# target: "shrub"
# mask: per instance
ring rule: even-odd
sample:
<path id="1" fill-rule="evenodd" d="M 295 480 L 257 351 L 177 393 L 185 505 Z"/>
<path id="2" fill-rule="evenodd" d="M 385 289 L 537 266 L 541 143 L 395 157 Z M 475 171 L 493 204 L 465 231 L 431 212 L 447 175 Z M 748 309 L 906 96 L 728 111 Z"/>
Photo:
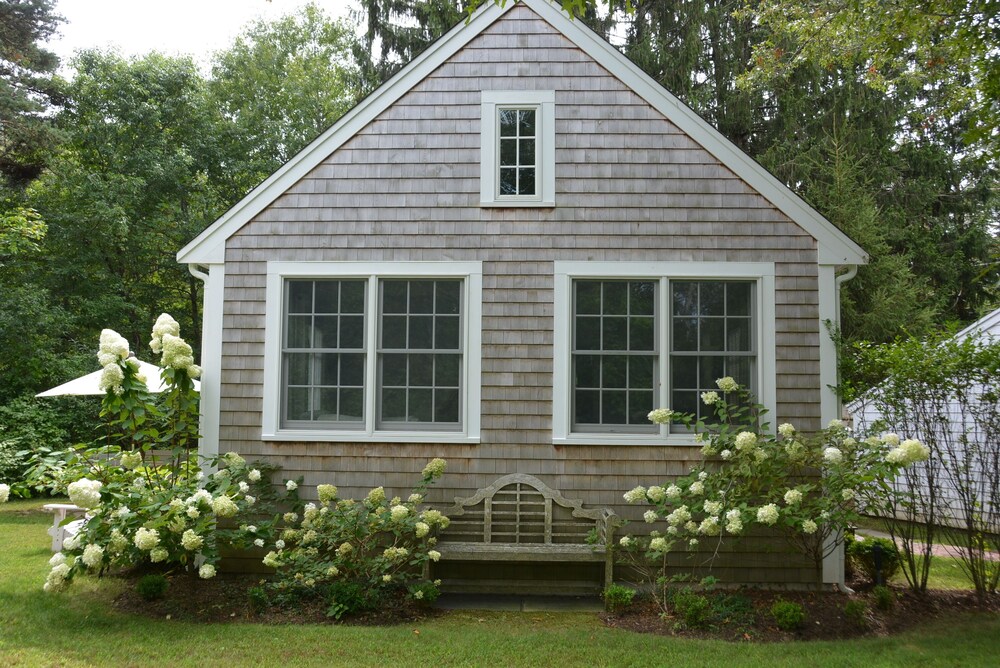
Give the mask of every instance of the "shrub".
<path id="1" fill-rule="evenodd" d="M 627 608 L 631 605 L 636 594 L 636 590 L 629 587 L 617 584 L 611 584 L 603 591 L 603 599 L 605 603 L 605 608 L 608 612 L 615 613 L 619 612 Z"/>
<path id="2" fill-rule="evenodd" d="M 21 450 L 20 442 L 12 438 L 0 441 L 0 483 L 14 483 L 19 480 L 22 476 L 27 463 L 27 458 Z"/>
<path id="3" fill-rule="evenodd" d="M 876 546 L 881 549 L 881 568 L 882 582 L 887 582 L 900 571 L 900 558 L 898 549 L 894 542 L 890 539 L 874 537 L 865 537 L 862 539 L 849 542 L 846 549 L 847 557 L 851 562 L 856 570 L 865 576 L 869 582 L 878 583 L 875 554 Z"/>
<path id="4" fill-rule="evenodd" d="M 269 603 L 268 595 L 265 587 L 261 584 L 248 588 L 248 602 L 251 609 L 255 613 L 260 613 L 268 607 Z"/>
<path id="5" fill-rule="evenodd" d="M 138 581 L 136 587 L 137 592 L 144 600 L 149 601 L 157 600 L 163 598 L 169 586 L 169 581 L 163 574 L 148 574 L 141 577 Z"/>
<path id="6" fill-rule="evenodd" d="M 705 595 L 698 593 L 687 587 L 675 591 L 673 598 L 673 606 L 676 614 L 679 615 L 685 627 L 696 629 L 704 629 L 709 627 L 713 621 L 714 615 L 711 602 Z"/>
<path id="7" fill-rule="evenodd" d="M 883 585 L 879 585 L 873 588 L 872 593 L 876 608 L 883 611 L 891 610 L 895 602 L 895 593 L 888 587 Z"/>
<path id="8" fill-rule="evenodd" d="M 798 629 L 805 623 L 806 615 L 803 605 L 793 602 L 778 599 L 771 607 L 770 611 L 771 615 L 779 629 L 790 631 Z"/>
<path id="9" fill-rule="evenodd" d="M 383 598 L 383 592 L 381 588 L 370 588 L 360 581 L 354 580 L 345 580 L 328 583 L 327 587 L 328 595 L 328 607 L 327 616 L 339 620 L 346 616 L 378 608 Z"/>
<path id="10" fill-rule="evenodd" d="M 844 607 L 844 613 L 846 618 L 857 626 L 862 628 L 867 627 L 868 621 L 867 617 L 868 607 L 866 603 L 862 600 L 849 600 Z"/>
<path id="11" fill-rule="evenodd" d="M 432 582 L 428 581 L 418 582 L 412 585 L 409 590 L 410 596 L 414 601 L 424 605 L 432 605 L 439 597 L 441 593 L 439 587 L 440 579 Z"/>

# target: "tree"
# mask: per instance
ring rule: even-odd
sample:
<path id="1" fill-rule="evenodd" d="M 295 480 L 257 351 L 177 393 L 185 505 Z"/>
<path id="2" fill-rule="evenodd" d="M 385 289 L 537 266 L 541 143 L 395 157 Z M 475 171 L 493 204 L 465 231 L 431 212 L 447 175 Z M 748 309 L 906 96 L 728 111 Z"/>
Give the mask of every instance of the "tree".
<path id="1" fill-rule="evenodd" d="M 230 199 L 239 197 L 287 161 L 349 109 L 357 97 L 354 87 L 359 76 L 351 61 L 352 49 L 356 42 L 351 27 L 343 23 L 329 20 L 319 8 L 309 4 L 298 13 L 270 22 L 257 22 L 244 31 L 230 48 L 217 54 L 214 60 L 209 90 L 213 103 L 219 107 L 228 125 L 223 130 L 227 146 L 225 173 L 217 176 L 231 182 Z"/>
<path id="2" fill-rule="evenodd" d="M 21 187 L 40 173 L 45 161 L 45 155 L 57 142 L 58 138 L 51 122 L 50 110 L 62 102 L 61 81 L 54 74 L 58 61 L 56 55 L 38 45 L 51 37 L 62 19 L 53 13 L 54 0 L 8 0 L 0 4 L 0 176 L 12 184 Z"/>

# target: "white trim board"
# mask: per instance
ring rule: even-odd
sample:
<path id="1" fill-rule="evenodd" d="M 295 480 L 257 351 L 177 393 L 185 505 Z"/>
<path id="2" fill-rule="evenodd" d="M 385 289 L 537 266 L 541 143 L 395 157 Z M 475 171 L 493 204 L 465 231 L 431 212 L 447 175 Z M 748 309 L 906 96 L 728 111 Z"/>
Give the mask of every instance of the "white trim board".
<path id="1" fill-rule="evenodd" d="M 821 264 L 854 265 L 867 263 L 867 255 L 859 246 L 677 98 L 663 88 L 612 46 L 584 25 L 563 13 L 559 5 L 548 0 L 521 0 L 501 6 L 488 1 L 465 23 L 460 24 L 444 35 L 295 156 L 178 252 L 178 261 L 182 263 L 224 263 L 225 241 L 386 109 L 516 5 L 527 6 L 671 121 L 797 224 L 817 240 L 818 260 Z"/>

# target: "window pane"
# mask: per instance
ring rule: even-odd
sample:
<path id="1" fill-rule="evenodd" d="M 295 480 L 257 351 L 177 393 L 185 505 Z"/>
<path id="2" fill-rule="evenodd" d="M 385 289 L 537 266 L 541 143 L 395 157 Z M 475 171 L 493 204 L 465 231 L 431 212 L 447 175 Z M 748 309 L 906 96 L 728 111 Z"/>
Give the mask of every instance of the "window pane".
<path id="1" fill-rule="evenodd" d="M 520 165 L 535 165 L 535 139 L 521 139 L 518 143 L 519 150 L 518 153 L 518 160 Z"/>
<path id="2" fill-rule="evenodd" d="M 517 132 L 517 110 L 505 109 L 499 110 L 500 132 L 500 136 L 516 136 Z"/>
<path id="3" fill-rule="evenodd" d="M 522 168 L 518 170 L 518 189 L 517 194 L 522 195 L 533 195 L 536 193 L 535 182 L 535 169 L 533 168 Z"/>
<path id="4" fill-rule="evenodd" d="M 673 315 L 682 316 L 697 315 L 698 290 L 697 283 L 689 282 L 679 282 L 671 282 L 672 306 L 672 311 Z"/>
<path id="5" fill-rule="evenodd" d="M 460 348 L 460 319 L 455 316 L 437 316 L 435 319 L 435 334 L 434 349 L 457 350 Z"/>
<path id="6" fill-rule="evenodd" d="M 593 281 L 578 281 L 575 283 L 576 291 L 576 314 L 600 314 L 601 296 L 601 283 Z"/>
<path id="7" fill-rule="evenodd" d="M 672 396 L 671 409 L 677 412 L 697 414 L 699 407 L 699 394 L 696 392 L 680 391 L 673 391 Z"/>
<path id="8" fill-rule="evenodd" d="M 727 283 L 727 315 L 734 316 L 750 316 L 751 289 L 751 284 L 747 283 Z"/>
<path id="9" fill-rule="evenodd" d="M 624 315 L 628 313 L 628 284 L 624 282 L 605 282 L 603 285 L 604 291 L 603 314 Z"/>
<path id="10" fill-rule="evenodd" d="M 726 350 L 731 351 L 751 351 L 751 341 L 750 318 L 727 318 L 726 346 Z"/>
<path id="11" fill-rule="evenodd" d="M 623 388 L 627 387 L 627 356 L 611 355 L 602 357 L 602 388 Z"/>
<path id="12" fill-rule="evenodd" d="M 514 195 L 518 194 L 517 185 L 517 168 L 500 168 L 500 194 L 505 195 Z"/>
<path id="13" fill-rule="evenodd" d="M 657 359 L 655 356 L 631 356 L 629 359 L 629 381 L 628 386 L 631 388 L 653 388 L 654 371 Z"/>
<path id="14" fill-rule="evenodd" d="M 700 318 L 700 336 L 699 338 L 701 351 L 723 351 L 725 348 L 725 320 L 722 318 Z"/>
<path id="15" fill-rule="evenodd" d="M 383 296 L 382 313 L 407 313 L 407 283 L 404 281 L 382 281 Z"/>
<path id="16" fill-rule="evenodd" d="M 622 391 L 604 391 L 602 394 L 602 411 L 601 420 L 603 424 L 627 424 L 627 399 L 626 392 Z"/>
<path id="17" fill-rule="evenodd" d="M 581 424 L 595 424 L 600 422 L 600 395 L 599 391 L 593 390 L 577 390 L 575 393 L 575 401 L 574 422 Z"/>
<path id="18" fill-rule="evenodd" d="M 312 344 L 312 317 L 308 316 L 288 316 L 288 327 L 286 348 L 310 348 Z"/>
<path id="19" fill-rule="evenodd" d="M 601 319 L 598 317 L 576 317 L 576 349 L 581 350 L 601 350 Z"/>
<path id="20" fill-rule="evenodd" d="M 628 319 L 623 317 L 618 318 L 614 317 L 604 317 L 602 322 L 603 326 L 603 350 L 627 350 L 628 346 L 628 339 L 627 335 L 628 325 Z"/>
<path id="21" fill-rule="evenodd" d="M 700 315 L 721 316 L 725 315 L 725 283 L 717 282 L 702 282 L 700 285 L 700 304 L 699 311 Z"/>
<path id="22" fill-rule="evenodd" d="M 448 389 L 436 389 L 435 394 L 434 421 L 438 422 L 459 422 L 459 391 Z"/>
<path id="23" fill-rule="evenodd" d="M 438 387 L 459 387 L 461 365 L 461 355 L 439 354 L 435 356 L 435 385 Z"/>
<path id="24" fill-rule="evenodd" d="M 655 344 L 655 337 L 654 318 L 650 317 L 636 317 L 630 319 L 630 333 L 629 349 L 633 351 L 650 351 L 654 350 Z"/>
<path id="25" fill-rule="evenodd" d="M 408 356 L 409 358 L 409 376 L 408 383 L 411 387 L 416 386 L 429 387 L 433 387 L 433 370 L 434 356 L 430 354 L 412 354 Z"/>
<path id="26" fill-rule="evenodd" d="M 628 408 L 630 424 L 649 424 L 648 418 L 648 414 L 653 408 L 653 393 L 650 391 L 629 391 L 628 396 L 629 405 Z"/>
<path id="27" fill-rule="evenodd" d="M 315 409 L 314 419 L 320 421 L 337 421 L 339 416 L 338 403 L 338 389 L 321 389 L 313 391 L 318 398 L 318 403 Z"/>
<path id="28" fill-rule="evenodd" d="M 292 420 L 311 420 L 311 415 L 309 405 L 310 390 L 307 388 L 289 388 L 287 391 L 287 419 Z"/>
<path id="29" fill-rule="evenodd" d="M 338 313 L 338 295 L 339 281 L 315 281 L 315 313 L 333 314 Z"/>
<path id="30" fill-rule="evenodd" d="M 406 415 L 406 390 L 402 388 L 385 388 L 382 392 L 382 419 L 388 421 L 405 421 Z"/>
<path id="31" fill-rule="evenodd" d="M 733 377 L 741 386 L 753 387 L 752 378 L 753 357 L 742 356 L 740 357 L 731 357 L 727 358 L 726 365 L 727 374 Z"/>
<path id="32" fill-rule="evenodd" d="M 583 388 L 600 388 L 600 371 L 601 357 L 593 355 L 578 355 L 574 357 L 576 373 L 576 386 Z"/>
<path id="33" fill-rule="evenodd" d="M 699 388 L 706 391 L 717 389 L 717 380 L 727 375 L 725 362 L 725 358 L 714 356 L 705 356 L 698 358 L 699 363 Z"/>
<path id="34" fill-rule="evenodd" d="M 680 351 L 696 351 L 698 348 L 698 321 L 694 318 L 673 318 L 672 346 L 673 350 Z"/>
<path id="35" fill-rule="evenodd" d="M 340 316 L 340 334 L 339 347 L 343 349 L 360 349 L 364 348 L 364 316 Z"/>
<path id="36" fill-rule="evenodd" d="M 365 356 L 362 354 L 340 354 L 340 386 L 353 386 L 362 387 L 364 384 L 365 362 Z"/>
<path id="37" fill-rule="evenodd" d="M 314 320 L 314 333 L 313 348 L 336 348 L 338 341 L 337 335 L 338 329 L 338 317 L 334 315 L 332 316 L 316 316 Z"/>
<path id="38" fill-rule="evenodd" d="M 343 421 L 363 421 L 363 390 L 359 388 L 340 389 L 340 406 L 339 404 L 340 418 Z"/>
<path id="39" fill-rule="evenodd" d="M 382 348 L 387 349 L 405 349 L 407 338 L 407 316 L 385 316 L 382 320 Z"/>
<path id="40" fill-rule="evenodd" d="M 341 281 L 341 292 L 340 313 L 364 314 L 364 308 L 365 282 L 361 281 Z"/>
<path id="41" fill-rule="evenodd" d="M 422 349 L 426 350 L 433 349 L 433 328 L 434 320 L 433 316 L 409 316 L 409 324 L 408 349 Z"/>
<path id="42" fill-rule="evenodd" d="M 434 281 L 411 281 L 409 285 L 409 313 L 430 314 L 434 312 Z"/>
<path id="43" fill-rule="evenodd" d="M 671 374 L 671 384 L 673 388 L 682 389 L 696 389 L 699 387 L 698 382 L 698 361 L 696 357 L 682 356 L 674 356 L 670 358 Z"/>
<path id="44" fill-rule="evenodd" d="M 289 292 L 288 313 L 312 313 L 312 281 L 288 281 Z"/>
<path id="45" fill-rule="evenodd" d="M 451 314 L 458 315 L 460 312 L 460 306 L 461 284 L 459 281 L 436 281 L 436 313 L 441 314 Z"/>
<path id="46" fill-rule="evenodd" d="M 404 354 L 386 354 L 382 356 L 382 382 L 383 386 L 405 387 L 407 380 L 407 356 Z"/>
<path id="47" fill-rule="evenodd" d="M 630 297 L 630 311 L 631 315 L 653 315 L 655 304 L 655 284 L 651 282 L 631 282 L 629 285 Z"/>
<path id="48" fill-rule="evenodd" d="M 410 421 L 425 422 L 433 422 L 433 412 L 432 408 L 433 390 L 429 389 L 410 389 L 408 393 L 408 418 Z"/>
<path id="49" fill-rule="evenodd" d="M 285 356 L 287 367 L 287 383 L 290 385 L 309 385 L 309 363 L 311 355 L 307 353 L 290 353 Z"/>
<path id="50" fill-rule="evenodd" d="M 518 134 L 522 136 L 535 136 L 535 122 L 536 114 L 535 110 L 520 110 L 518 113 L 518 122 L 519 120 Z"/>
<path id="51" fill-rule="evenodd" d="M 518 166 L 518 140 L 515 138 L 508 139 L 501 139 L 500 144 L 500 166 Z"/>
<path id="52" fill-rule="evenodd" d="M 326 353 L 313 356 L 316 366 L 316 373 L 313 379 L 313 385 L 334 386 L 338 385 L 339 354 L 334 353 Z"/>

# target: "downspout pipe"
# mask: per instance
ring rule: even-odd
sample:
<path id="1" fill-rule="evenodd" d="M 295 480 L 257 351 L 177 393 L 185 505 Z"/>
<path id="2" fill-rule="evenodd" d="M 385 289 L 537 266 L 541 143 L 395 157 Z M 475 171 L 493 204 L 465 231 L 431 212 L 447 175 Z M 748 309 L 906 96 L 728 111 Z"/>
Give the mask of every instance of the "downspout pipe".
<path id="1" fill-rule="evenodd" d="M 858 265 L 848 265 L 846 272 L 840 275 L 835 278 L 836 316 L 835 325 L 839 333 L 841 325 L 841 289 L 844 284 L 856 277 L 858 270 Z M 840 593 L 850 594 L 856 593 L 841 580 L 834 584 Z M 838 396 L 838 413 L 842 413 L 842 408 L 839 402 L 839 394 Z"/>

